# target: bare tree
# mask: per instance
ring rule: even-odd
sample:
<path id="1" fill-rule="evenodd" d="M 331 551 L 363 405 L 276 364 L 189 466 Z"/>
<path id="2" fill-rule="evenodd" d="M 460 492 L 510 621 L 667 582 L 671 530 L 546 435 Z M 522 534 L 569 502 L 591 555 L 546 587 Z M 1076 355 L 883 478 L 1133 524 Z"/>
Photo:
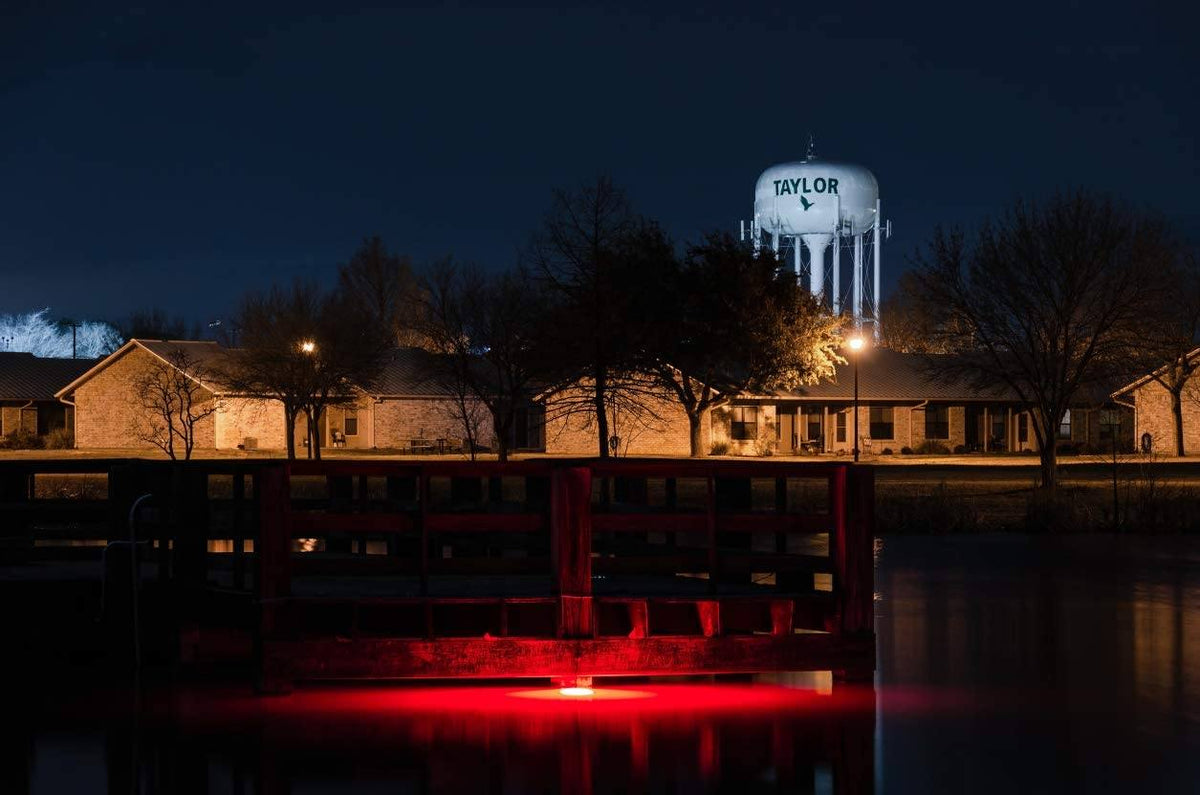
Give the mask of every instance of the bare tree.
<path id="1" fill-rule="evenodd" d="M 544 379 L 546 357 L 541 347 L 546 337 L 538 331 L 546 319 L 546 302 L 542 288 L 521 269 L 489 276 L 477 267 L 461 266 L 448 259 L 434 264 L 423 282 L 423 332 L 439 353 L 434 361 L 442 381 L 453 393 L 458 416 L 468 434 L 478 421 L 477 408 L 482 405 L 490 413 L 499 460 L 507 460 L 519 409 L 530 401 L 534 390 Z"/>
<path id="2" fill-rule="evenodd" d="M 625 390 L 620 374 L 630 367 L 638 336 L 627 301 L 635 294 L 637 275 L 627 268 L 621 251 L 629 237 L 647 223 L 633 213 L 626 195 L 605 176 L 590 184 L 573 191 L 555 190 L 552 208 L 529 250 L 528 259 L 534 271 L 555 297 L 554 305 L 547 309 L 562 358 L 558 365 L 564 385 L 587 383 L 588 399 L 587 408 L 594 416 L 600 458 L 609 456 L 608 392 Z"/>
<path id="3" fill-rule="evenodd" d="M 1163 387 L 1170 395 L 1175 437 L 1175 455 L 1185 456 L 1183 397 L 1185 389 L 1200 366 L 1200 355 L 1196 354 L 1197 338 L 1200 333 L 1200 270 L 1193 256 L 1180 261 L 1164 273 L 1154 276 L 1160 283 L 1171 286 L 1171 294 L 1158 304 L 1155 312 L 1146 314 L 1128 344 L 1128 358 L 1140 372 Z"/>
<path id="4" fill-rule="evenodd" d="M 418 313 L 421 303 L 419 283 L 409 258 L 389 251 L 380 237 L 373 236 L 363 240 L 362 244 L 348 262 L 339 266 L 339 290 L 392 336 L 395 345 L 402 347 L 426 347 L 427 342 L 419 329 Z"/>
<path id="5" fill-rule="evenodd" d="M 195 447 L 198 427 L 220 409 L 220 402 L 212 390 L 213 376 L 202 364 L 181 349 L 175 349 L 168 354 L 165 360 L 155 356 L 134 380 L 132 391 L 135 411 L 131 431 L 138 439 L 159 448 L 172 460 L 177 460 L 181 449 L 184 460 L 190 460 Z"/>
<path id="6" fill-rule="evenodd" d="M 963 333 L 963 329 L 940 329 L 935 326 L 939 322 L 955 322 L 954 318 L 947 318 L 936 311 L 931 313 L 927 302 L 922 300 L 922 288 L 918 273 L 906 271 L 900 274 L 895 288 L 889 297 L 882 302 L 880 314 L 887 321 L 881 325 L 881 344 L 885 347 L 902 353 L 925 354 L 942 354 L 951 352 L 950 345 L 956 343 Z"/>
<path id="7" fill-rule="evenodd" d="M 1155 281 L 1146 277 L 1170 263 L 1163 224 L 1116 204 L 1109 198 L 1080 191 L 1059 195 L 1043 203 L 1019 201 L 996 220 L 985 222 L 976 234 L 938 229 L 927 247 L 915 256 L 924 309 L 934 318 L 935 342 L 959 355 L 937 358 L 939 371 L 965 377 L 981 388 L 1005 386 L 1032 408 L 1032 425 L 1040 451 L 1042 488 L 1053 492 L 1057 483 L 1056 427 L 1080 390 L 1103 379 L 1124 351 L 1130 332 L 1154 305 Z"/>
<path id="8" fill-rule="evenodd" d="M 233 389 L 243 393 L 268 397 L 283 403 L 288 457 L 295 458 L 295 419 L 305 415 L 308 457 L 320 458 L 322 441 L 319 424 L 327 406 L 354 403 L 379 374 L 393 345 L 385 331 L 342 292 L 326 294 L 314 285 L 296 281 L 288 291 L 276 287 L 265 293 L 251 294 L 244 299 L 238 317 L 244 345 L 231 355 L 232 366 L 226 377 Z"/>

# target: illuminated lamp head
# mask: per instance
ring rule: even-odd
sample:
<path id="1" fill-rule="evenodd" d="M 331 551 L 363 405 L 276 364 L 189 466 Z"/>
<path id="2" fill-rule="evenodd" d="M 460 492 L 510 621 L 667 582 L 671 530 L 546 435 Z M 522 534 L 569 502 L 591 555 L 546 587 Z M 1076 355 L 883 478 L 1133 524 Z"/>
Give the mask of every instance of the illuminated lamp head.
<path id="1" fill-rule="evenodd" d="M 851 350 L 857 352 L 862 350 L 865 346 L 865 340 L 860 336 L 854 336 L 849 339 L 847 343 Z"/>

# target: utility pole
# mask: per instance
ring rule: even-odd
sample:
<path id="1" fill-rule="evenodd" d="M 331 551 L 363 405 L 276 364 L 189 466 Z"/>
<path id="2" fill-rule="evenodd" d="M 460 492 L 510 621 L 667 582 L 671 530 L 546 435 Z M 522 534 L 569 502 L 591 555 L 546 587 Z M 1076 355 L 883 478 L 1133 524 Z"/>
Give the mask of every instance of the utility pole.
<path id="1" fill-rule="evenodd" d="M 76 321 L 68 321 L 67 324 L 71 329 L 72 333 L 72 359 L 77 359 L 77 330 L 81 324 Z"/>

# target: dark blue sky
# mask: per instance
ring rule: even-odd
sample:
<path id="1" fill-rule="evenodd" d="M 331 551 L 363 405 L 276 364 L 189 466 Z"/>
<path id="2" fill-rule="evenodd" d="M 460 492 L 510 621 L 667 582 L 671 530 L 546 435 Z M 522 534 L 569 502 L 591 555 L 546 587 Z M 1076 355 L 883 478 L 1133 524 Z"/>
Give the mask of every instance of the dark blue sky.
<path id="1" fill-rule="evenodd" d="M 753 180 L 770 163 L 802 157 L 811 130 L 821 156 L 861 163 L 875 172 L 895 234 L 884 254 L 886 284 L 937 222 L 972 222 L 1019 195 L 1042 196 L 1063 185 L 1096 187 L 1163 212 L 1197 241 L 1197 81 L 1196 14 L 1183 3 L 889 4 L 784 4 L 777 10 L 751 10 L 753 4 L 524 7 L 430 5 L 413 10 L 322 9 L 308 4 L 160 4 L 141 8 L 58 3 L 54 12 L 9 0 L 0 30 L 0 313 L 51 306 L 56 314 L 108 319 L 154 305 L 199 321 L 227 315 L 243 290 L 298 275 L 329 279 L 365 235 L 378 233 L 394 248 L 422 261 L 447 252 L 497 268 L 508 266 L 549 205 L 550 190 L 607 172 L 628 189 L 637 206 L 683 240 L 751 215 Z"/>

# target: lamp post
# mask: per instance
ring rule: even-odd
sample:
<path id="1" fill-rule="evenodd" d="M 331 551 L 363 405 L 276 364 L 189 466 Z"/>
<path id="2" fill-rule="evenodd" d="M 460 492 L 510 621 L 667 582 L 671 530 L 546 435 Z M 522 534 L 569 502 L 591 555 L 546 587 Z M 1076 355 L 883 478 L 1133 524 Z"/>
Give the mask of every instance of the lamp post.
<path id="1" fill-rule="evenodd" d="M 860 453 L 859 444 L 859 389 L 858 366 L 859 354 L 865 344 L 862 336 L 856 336 L 849 339 L 848 346 L 852 352 L 854 377 L 853 410 L 854 415 L 853 430 L 854 437 L 853 444 L 853 459 L 856 464 L 859 460 Z"/>

